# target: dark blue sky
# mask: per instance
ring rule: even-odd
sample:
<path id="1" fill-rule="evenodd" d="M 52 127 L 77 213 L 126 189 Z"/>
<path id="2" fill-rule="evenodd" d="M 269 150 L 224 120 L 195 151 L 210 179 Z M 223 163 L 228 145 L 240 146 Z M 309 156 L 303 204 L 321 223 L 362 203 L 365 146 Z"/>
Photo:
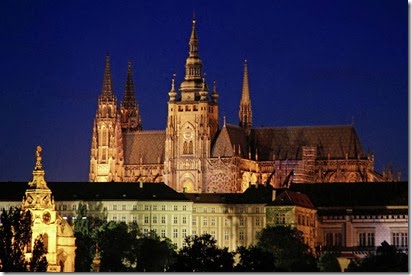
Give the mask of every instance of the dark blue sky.
<path id="1" fill-rule="evenodd" d="M 176 73 L 178 85 L 183 80 L 193 10 L 196 14 L 200 53 L 209 86 L 216 80 L 219 94 L 221 120 L 225 115 L 229 123 L 236 124 L 241 90 L 244 57 L 248 59 L 254 126 L 287 126 L 352 124 L 352 117 L 365 151 L 375 152 L 375 169 L 380 172 L 389 163 L 402 171 L 402 179 L 408 178 L 408 8 L 406 1 L 381 0 L 287 1 L 222 1 L 12 1 L 0 1 L 0 114 L 2 131 L 0 137 L 0 181 L 29 181 L 34 164 L 35 145 L 43 146 L 44 165 L 47 181 L 88 181 L 90 146 L 93 121 L 102 84 L 105 54 L 110 52 L 115 93 L 119 101 L 123 98 L 128 59 L 132 59 L 137 99 L 140 105 L 144 129 L 165 129 L 166 106 L 172 73 Z"/>

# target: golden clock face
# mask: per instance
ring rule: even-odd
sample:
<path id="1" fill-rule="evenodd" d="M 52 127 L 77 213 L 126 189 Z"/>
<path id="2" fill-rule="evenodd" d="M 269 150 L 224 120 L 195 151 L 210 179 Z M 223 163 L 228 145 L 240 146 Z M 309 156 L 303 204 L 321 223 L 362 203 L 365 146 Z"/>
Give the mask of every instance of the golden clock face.
<path id="1" fill-rule="evenodd" d="M 49 212 L 47 211 L 45 211 L 42 216 L 42 221 L 47 224 L 48 223 L 50 222 L 51 216 Z"/>

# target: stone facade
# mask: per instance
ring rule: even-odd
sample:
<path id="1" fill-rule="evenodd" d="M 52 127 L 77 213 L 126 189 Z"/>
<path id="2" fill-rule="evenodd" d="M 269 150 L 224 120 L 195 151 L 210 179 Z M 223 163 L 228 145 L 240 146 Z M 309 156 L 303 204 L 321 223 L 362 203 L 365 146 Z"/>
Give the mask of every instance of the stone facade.
<path id="1" fill-rule="evenodd" d="M 185 67 L 185 77 L 179 88 L 175 89 L 175 82 L 173 78 L 167 105 L 168 110 L 165 130 L 153 131 L 144 131 L 135 94 L 131 66 L 129 61 L 124 97 L 119 110 L 112 86 L 109 57 L 107 55 L 102 93 L 99 97 L 92 138 L 89 182 L 163 182 L 179 192 L 215 192 L 224 193 L 243 192 L 250 184 L 267 183 L 275 187 L 287 187 L 292 180 L 296 183 L 331 182 L 362 182 L 395 181 L 400 179 L 400 175 L 395 176 L 392 171 L 380 174 L 374 170 L 374 154 L 364 152 L 353 125 L 252 128 L 252 106 L 249 88 L 248 65 L 245 60 L 238 124 L 232 125 L 223 120 L 223 127 L 220 126 L 218 95 L 215 81 L 210 92 L 206 81 L 202 74 L 202 61 L 199 54 L 199 43 L 194 20 L 189 41 L 189 53 Z"/>

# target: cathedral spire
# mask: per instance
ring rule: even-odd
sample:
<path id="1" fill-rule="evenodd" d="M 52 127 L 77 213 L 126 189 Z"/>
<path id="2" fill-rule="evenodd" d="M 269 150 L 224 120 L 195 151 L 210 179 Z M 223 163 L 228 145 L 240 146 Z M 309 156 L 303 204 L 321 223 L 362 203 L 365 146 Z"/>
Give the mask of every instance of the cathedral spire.
<path id="1" fill-rule="evenodd" d="M 249 136 L 250 131 L 252 127 L 252 113 L 250 95 L 249 89 L 248 74 L 247 60 L 245 60 L 244 65 L 243 85 L 242 88 L 242 95 L 240 103 L 239 112 L 239 124 L 246 132 Z"/>
<path id="2" fill-rule="evenodd" d="M 102 93 L 101 95 L 104 97 L 111 98 L 114 96 L 113 91 L 111 74 L 110 63 L 110 55 L 107 53 L 106 55 L 105 68 L 103 84 Z"/>
<path id="3" fill-rule="evenodd" d="M 139 107 L 135 95 L 135 90 L 132 73 L 132 64 L 130 60 L 128 62 L 128 66 L 125 89 L 124 97 L 121 103 L 121 112 L 122 118 L 121 116 L 122 131 L 125 132 L 140 130 L 142 129 L 141 118 L 139 112 Z"/>
<path id="4" fill-rule="evenodd" d="M 203 82 L 201 70 L 202 68 L 202 62 L 199 56 L 198 48 L 199 44 L 196 29 L 196 21 L 194 18 L 192 21 L 192 30 L 189 41 L 189 55 L 186 60 L 185 71 L 185 77 L 182 83 L 180 88 L 182 92 L 182 101 L 189 100 L 198 100 L 199 96 L 199 92 L 203 86 Z"/>

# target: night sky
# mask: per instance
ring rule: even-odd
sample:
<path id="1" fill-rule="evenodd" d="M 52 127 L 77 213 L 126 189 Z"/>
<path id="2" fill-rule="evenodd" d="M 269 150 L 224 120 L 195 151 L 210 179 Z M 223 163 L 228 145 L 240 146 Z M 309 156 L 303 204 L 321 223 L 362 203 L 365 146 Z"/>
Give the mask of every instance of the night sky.
<path id="1" fill-rule="evenodd" d="M 11 1 L 0 1 L 0 116 L 2 131 L 0 137 L 0 181 L 30 181 L 35 162 L 35 146 L 43 146 L 43 162 L 47 181 L 88 181 L 90 148 L 93 122 L 102 85 L 106 52 L 110 53 L 114 90 L 119 102 L 123 98 L 128 59 L 132 60 L 135 86 L 144 129 L 165 129 L 168 94 L 173 72 L 179 86 L 183 78 L 193 15 L 195 11 L 200 54 L 209 88 L 216 79 L 219 96 L 219 110 L 222 124 L 225 115 L 228 123 L 237 124 L 243 72 L 243 59 L 248 59 L 249 78 L 254 126 L 286 126 L 354 124 L 365 150 L 375 153 L 375 169 L 379 172 L 390 163 L 396 171 L 401 169 L 403 181 L 408 177 L 408 2 L 391 0 L 277 1 L 169 1 Z"/>

